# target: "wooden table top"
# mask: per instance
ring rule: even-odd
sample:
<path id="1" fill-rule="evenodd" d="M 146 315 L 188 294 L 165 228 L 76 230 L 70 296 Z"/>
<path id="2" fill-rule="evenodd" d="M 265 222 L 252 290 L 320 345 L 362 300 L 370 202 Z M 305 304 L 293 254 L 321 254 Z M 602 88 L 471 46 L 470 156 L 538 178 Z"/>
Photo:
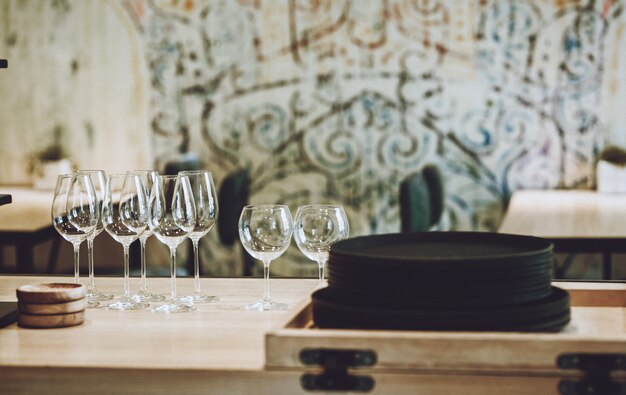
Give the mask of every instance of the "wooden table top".
<path id="1" fill-rule="evenodd" d="M 626 195 L 618 194 L 605 194 L 589 190 L 520 190 L 513 193 L 506 213 L 498 231 L 504 233 L 520 234 L 551 238 L 626 238 Z"/>
<path id="2" fill-rule="evenodd" d="M 75 327 L 52 329 L 28 329 L 12 324 L 0 330 L 0 371 L 4 367 L 20 367 L 113 368 L 197 370 L 237 370 L 261 371 L 265 362 L 264 334 L 287 318 L 289 311 L 256 312 L 244 310 L 245 305 L 259 300 L 263 292 L 263 280 L 254 278 L 228 279 L 201 279 L 202 289 L 220 297 L 219 303 L 198 306 L 196 311 L 171 315 L 154 313 L 149 310 L 118 312 L 104 308 L 86 309 L 86 323 Z M 317 284 L 317 279 L 286 279 L 276 278 L 270 280 L 272 297 L 293 307 L 313 291 Z M 0 300 L 16 300 L 15 290 L 19 285 L 55 282 L 71 282 L 71 277 L 0 276 Z M 96 278 L 96 285 L 102 291 L 122 294 L 122 278 Z M 148 285 L 153 292 L 167 294 L 169 290 L 169 278 L 149 278 Z M 178 278 L 178 294 L 192 293 L 193 278 Z M 131 289 L 136 290 L 140 281 L 132 277 Z"/>
<path id="3" fill-rule="evenodd" d="M 33 232 L 52 225 L 51 218 L 51 210 L 53 198 L 53 191 L 41 190 L 36 190 L 28 187 L 0 186 L 0 194 L 8 194 L 12 195 L 12 203 L 0 210 L 0 232 Z"/>

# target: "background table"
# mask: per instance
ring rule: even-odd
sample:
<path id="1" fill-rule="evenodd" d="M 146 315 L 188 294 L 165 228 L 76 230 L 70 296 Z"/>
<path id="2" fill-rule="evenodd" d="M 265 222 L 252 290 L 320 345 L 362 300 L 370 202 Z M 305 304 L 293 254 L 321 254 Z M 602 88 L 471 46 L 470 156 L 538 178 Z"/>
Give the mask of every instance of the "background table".
<path id="1" fill-rule="evenodd" d="M 546 238 L 552 241 L 556 252 L 587 253 L 601 253 L 603 257 L 603 279 L 611 279 L 611 253 L 626 252 L 626 195 L 616 194 L 604 194 L 589 190 L 519 190 L 512 195 L 506 212 L 498 231 L 504 233 L 531 235 Z"/>
<path id="2" fill-rule="evenodd" d="M 36 190 L 28 187 L 0 186 L 0 194 L 11 194 L 13 203 L 0 209 L 0 245 L 13 245 L 16 249 L 16 271 L 23 273 L 34 273 L 33 250 L 34 246 L 52 238 L 53 242 L 47 265 L 50 270 L 53 266 L 58 255 L 59 237 L 51 223 L 51 208 L 53 197 L 53 191 Z"/>

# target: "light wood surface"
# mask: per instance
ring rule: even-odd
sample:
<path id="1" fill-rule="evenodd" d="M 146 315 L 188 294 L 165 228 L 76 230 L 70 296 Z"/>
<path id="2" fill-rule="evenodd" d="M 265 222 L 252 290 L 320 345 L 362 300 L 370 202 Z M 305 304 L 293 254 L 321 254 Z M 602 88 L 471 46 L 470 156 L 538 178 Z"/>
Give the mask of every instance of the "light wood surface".
<path id="1" fill-rule="evenodd" d="M 18 309 L 21 313 L 37 315 L 65 314 L 83 311 L 87 306 L 86 298 L 84 298 L 67 302 L 53 303 L 24 303 L 18 300 Z"/>
<path id="2" fill-rule="evenodd" d="M 2 366 L 24 366 L 31 367 L 56 366 L 90 368 L 162 368 L 181 369 L 260 370 L 264 365 L 264 333 L 285 319 L 288 313 L 284 311 L 256 312 L 244 310 L 245 305 L 261 298 L 263 290 L 261 279 L 201 279 L 203 289 L 220 297 L 220 303 L 199 306 L 195 312 L 168 315 L 154 313 L 148 310 L 119 312 L 103 308 L 87 309 L 85 323 L 75 327 L 42 331 L 19 328 L 16 324 L 0 329 L 0 371 Z M 271 291 L 274 299 L 287 303 L 291 307 L 310 293 L 318 282 L 314 279 L 288 279 L 272 278 Z M 0 277 L 0 299 L 9 301 L 16 300 L 16 287 L 23 284 L 71 281 L 70 277 Z M 122 278 L 95 278 L 99 291 L 121 295 L 123 286 Z M 169 278 L 149 278 L 148 284 L 152 292 L 169 294 Z M 193 292 L 193 279 L 182 278 L 177 281 L 179 295 Z M 135 278 L 130 283 L 135 291 L 139 286 L 139 279 Z"/>
<path id="3" fill-rule="evenodd" d="M 37 190 L 25 187 L 5 186 L 0 186 L 0 193 L 12 195 L 12 203 L 9 205 L 0 209 L 0 231 L 15 232 L 33 232 L 51 226 L 51 210 L 53 198 L 53 191 L 41 190 Z"/>
<path id="4" fill-rule="evenodd" d="M 23 285 L 15 289 L 18 301 L 25 303 L 43 304 L 65 302 L 78 300 L 84 298 L 86 294 L 86 287 L 80 284 L 68 283 L 35 283 Z"/>
<path id="5" fill-rule="evenodd" d="M 626 238 L 626 195 L 616 194 L 604 194 L 588 190 L 519 190 L 513 194 L 498 232 L 507 233 L 560 238 Z"/>
<path id="6" fill-rule="evenodd" d="M 205 291 L 221 296 L 220 303 L 200 306 L 196 312 L 170 315 L 141 311 L 118 312 L 101 309 L 86 309 L 86 323 L 75 327 L 43 330 L 20 328 L 13 324 L 0 330 L 0 394 L 67 393 L 248 394 L 304 394 L 300 381 L 303 372 L 320 372 L 315 368 L 280 364 L 281 359 L 295 361 L 302 344 L 348 347 L 355 345 L 348 335 L 334 336 L 308 343 L 301 341 L 310 337 L 311 329 L 303 330 L 285 327 L 285 322 L 308 321 L 301 313 L 317 283 L 317 279 L 287 279 L 273 278 L 271 282 L 272 297 L 289 304 L 289 311 L 267 312 L 244 311 L 243 305 L 258 299 L 262 293 L 262 281 L 258 279 L 201 279 Z M 498 374 L 482 373 L 474 367 L 438 370 L 428 362 L 462 358 L 467 353 L 476 353 L 493 367 L 518 359 L 519 355 L 488 345 L 480 334 L 466 334 L 451 340 L 434 333 L 422 333 L 421 347 L 412 343 L 401 347 L 384 339 L 388 334 L 376 336 L 365 344 L 383 354 L 382 364 L 372 371 L 360 370 L 355 373 L 374 376 L 376 383 L 373 394 L 429 393 L 498 394 L 507 393 L 526 394 L 547 393 L 556 387 L 560 379 L 557 375 L 533 374 L 524 369 Z M 599 307 L 603 328 L 596 329 L 599 337 L 624 330 L 623 298 L 626 294 L 626 284 L 610 284 L 611 292 L 623 296 L 606 299 L 603 284 L 567 284 L 575 292 L 583 292 L 597 305 L 611 302 L 611 307 Z M 16 300 L 15 288 L 23 284 L 72 280 L 68 277 L 0 277 L 0 300 Z M 404 369 L 390 365 L 385 355 L 397 348 L 423 354 L 421 360 L 406 360 Z M 294 342 L 291 349 L 266 349 L 265 336 L 288 330 L 287 342 Z M 95 278 L 100 291 L 122 293 L 122 278 Z M 523 359 L 533 359 L 539 345 L 528 338 L 516 350 L 524 355 Z M 149 278 L 149 286 L 154 291 L 165 294 L 169 289 L 169 278 Z M 608 341 L 584 346 L 578 350 L 604 351 L 609 347 L 615 352 L 615 343 Z M 179 294 L 190 293 L 194 287 L 192 279 L 185 278 L 178 281 Z M 574 312 L 576 325 L 581 325 L 580 318 L 597 308 L 580 307 Z M 434 343 L 441 345 L 438 353 L 426 355 Z M 140 285 L 136 278 L 130 283 L 134 290 Z M 408 340 L 416 333 L 405 333 Z M 472 341 L 467 349 L 466 336 Z"/>

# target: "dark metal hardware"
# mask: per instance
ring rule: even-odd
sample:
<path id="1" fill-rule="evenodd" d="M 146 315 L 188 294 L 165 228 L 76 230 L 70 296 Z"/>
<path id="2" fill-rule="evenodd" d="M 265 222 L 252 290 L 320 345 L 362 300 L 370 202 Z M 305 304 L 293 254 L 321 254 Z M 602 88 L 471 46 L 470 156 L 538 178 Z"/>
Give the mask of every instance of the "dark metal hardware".
<path id="1" fill-rule="evenodd" d="M 372 376 L 356 375 L 352 375 L 348 373 L 348 368 L 357 367 L 366 367 L 375 365 L 377 361 L 376 352 L 369 350 L 348 350 L 326 349 L 303 349 L 300 353 L 300 360 L 304 365 L 311 366 L 320 366 L 324 369 L 321 374 L 306 373 L 302 375 L 300 380 L 302 388 L 309 391 L 338 391 L 369 392 L 374 388 L 375 382 Z"/>
<path id="2" fill-rule="evenodd" d="M 626 381 L 616 381 L 611 376 L 611 372 L 618 370 L 626 370 L 626 354 L 605 354 L 579 353 L 577 354 L 562 354 L 557 359 L 557 365 L 560 369 L 567 370 L 580 370 L 584 372 L 584 376 L 580 379 L 564 379 L 559 382 L 558 387 L 559 393 L 563 395 L 587 395 L 591 394 L 612 395 L 626 395 Z"/>
<path id="3" fill-rule="evenodd" d="M 0 68 L 8 68 L 8 63 L 7 59 L 0 59 Z"/>

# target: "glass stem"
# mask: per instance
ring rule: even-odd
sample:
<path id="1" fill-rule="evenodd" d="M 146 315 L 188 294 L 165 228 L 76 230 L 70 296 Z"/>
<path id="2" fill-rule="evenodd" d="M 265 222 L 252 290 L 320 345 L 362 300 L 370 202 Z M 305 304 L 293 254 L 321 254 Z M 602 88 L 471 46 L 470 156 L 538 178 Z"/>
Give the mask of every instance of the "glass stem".
<path id="1" fill-rule="evenodd" d="M 272 261 L 263 261 L 264 273 L 264 292 L 263 301 L 265 302 L 269 302 L 271 301 L 270 297 L 269 282 L 269 274 L 270 262 Z"/>
<path id="2" fill-rule="evenodd" d="M 199 240 L 192 240 L 194 257 L 194 293 L 197 295 L 201 295 L 202 291 L 201 290 L 200 282 L 199 265 L 199 259 L 198 248 Z"/>
<path id="3" fill-rule="evenodd" d="M 171 299 L 175 299 L 177 295 L 176 288 L 176 250 L 174 247 L 170 247 L 170 255 L 171 277 Z"/>
<path id="4" fill-rule="evenodd" d="M 74 259 L 74 283 L 78 284 L 79 282 L 79 260 L 80 244 L 75 244 L 73 245 Z"/>
<path id="5" fill-rule="evenodd" d="M 90 238 L 87 239 L 88 245 L 88 269 L 89 273 L 88 288 L 90 290 L 94 290 L 95 288 L 94 273 L 94 256 L 93 249 L 94 239 L 90 237 Z"/>
<path id="6" fill-rule="evenodd" d="M 318 261 L 319 277 L 319 284 L 322 285 L 324 279 L 325 261 Z"/>
<path id="7" fill-rule="evenodd" d="M 126 244 L 123 245 L 124 253 L 124 295 L 126 298 L 130 298 L 130 294 L 129 273 L 129 253 L 130 245 Z"/>
<path id="8" fill-rule="evenodd" d="M 141 290 L 143 291 L 147 291 L 147 278 L 146 259 L 146 255 L 145 251 L 146 243 L 147 239 L 143 238 L 140 239 L 141 251 Z"/>

